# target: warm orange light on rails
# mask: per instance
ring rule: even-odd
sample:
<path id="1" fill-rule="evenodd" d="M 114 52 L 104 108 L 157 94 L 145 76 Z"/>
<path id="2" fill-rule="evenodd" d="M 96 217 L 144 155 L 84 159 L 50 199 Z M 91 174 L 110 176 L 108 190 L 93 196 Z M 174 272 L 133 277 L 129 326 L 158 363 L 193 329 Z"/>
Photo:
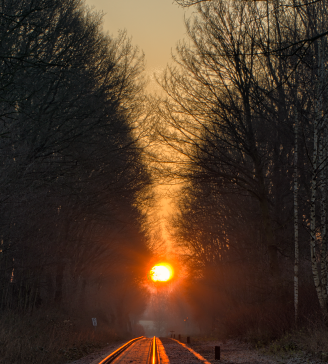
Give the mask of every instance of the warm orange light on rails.
<path id="1" fill-rule="evenodd" d="M 159 282 L 164 282 L 170 280 L 173 276 L 173 269 L 170 264 L 165 263 L 161 263 L 156 265 L 150 270 L 150 277 L 154 282 L 161 281 Z"/>

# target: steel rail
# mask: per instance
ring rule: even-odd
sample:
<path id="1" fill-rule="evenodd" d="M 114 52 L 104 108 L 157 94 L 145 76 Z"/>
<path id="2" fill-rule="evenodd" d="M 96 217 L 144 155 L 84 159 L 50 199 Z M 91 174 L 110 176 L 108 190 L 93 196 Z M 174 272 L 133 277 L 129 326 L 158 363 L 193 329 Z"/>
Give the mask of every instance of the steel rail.
<path id="1" fill-rule="evenodd" d="M 157 346 L 156 341 L 156 337 L 154 336 L 151 344 L 150 353 L 149 357 L 148 362 L 147 364 L 160 364 L 160 361 Z"/>
<path id="2" fill-rule="evenodd" d="M 131 340 L 119 348 L 101 361 L 99 364 L 108 364 L 112 362 L 122 353 L 130 346 L 135 342 L 144 338 L 146 337 L 142 336 Z"/>

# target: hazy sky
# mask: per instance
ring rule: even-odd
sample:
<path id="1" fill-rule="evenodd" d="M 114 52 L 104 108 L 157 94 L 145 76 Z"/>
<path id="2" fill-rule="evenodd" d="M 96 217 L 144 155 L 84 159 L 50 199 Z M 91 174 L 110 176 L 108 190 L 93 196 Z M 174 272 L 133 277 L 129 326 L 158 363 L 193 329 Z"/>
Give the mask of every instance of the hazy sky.
<path id="1" fill-rule="evenodd" d="M 132 43 L 145 52 L 146 69 L 150 82 L 147 88 L 150 93 L 156 92 L 160 94 L 161 88 L 157 84 L 152 76 L 154 72 L 161 73 L 168 63 L 172 61 L 171 56 L 172 50 L 174 50 L 178 41 L 186 37 L 184 22 L 184 18 L 185 14 L 191 14 L 192 9 L 186 10 L 180 7 L 171 0 L 85 0 L 87 5 L 91 6 L 97 11 L 103 11 L 104 15 L 103 20 L 103 27 L 105 32 L 109 32 L 110 35 L 117 35 L 118 30 L 126 29 L 129 37 L 132 37 Z M 161 199 L 159 203 L 162 207 L 161 210 L 164 215 L 170 214 L 172 211 L 170 203 L 171 199 Z M 169 237 L 163 225 L 163 234 L 169 246 Z"/>
<path id="2" fill-rule="evenodd" d="M 171 50 L 175 48 L 177 41 L 185 37 L 184 17 L 185 11 L 171 0 L 86 0 L 86 4 L 93 6 L 96 11 L 100 10 L 104 12 L 104 31 L 108 31 L 112 35 L 117 35 L 118 29 L 126 29 L 128 34 L 132 39 L 133 44 L 137 46 L 145 52 L 147 72 L 151 74 L 155 71 L 160 72 L 171 59 Z"/>

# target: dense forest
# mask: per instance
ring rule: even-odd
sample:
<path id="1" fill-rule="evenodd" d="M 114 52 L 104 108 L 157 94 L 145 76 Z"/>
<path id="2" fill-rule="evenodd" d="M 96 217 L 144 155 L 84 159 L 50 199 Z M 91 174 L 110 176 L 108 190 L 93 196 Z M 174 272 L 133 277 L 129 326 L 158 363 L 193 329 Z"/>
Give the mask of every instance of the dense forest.
<path id="1" fill-rule="evenodd" d="M 187 39 L 179 43 L 173 56 L 173 62 L 158 80 L 164 92 L 161 96 L 146 95 L 144 76 L 144 56 L 132 44 L 124 30 L 116 37 L 103 33 L 101 16 L 87 8 L 83 0 L 2 0 L 0 4 L 0 135 L 1 164 L 0 215 L 0 363 L 53 363 L 71 359 L 54 344 L 59 336 L 70 345 L 83 332 L 94 338 L 104 330 L 104 339 L 140 335 L 144 332 L 137 322 L 156 292 L 146 279 L 150 265 L 160 259 L 172 258 L 176 275 L 169 289 L 157 295 L 170 319 L 155 311 L 159 321 L 177 322 L 187 311 L 196 333 L 240 337 L 263 334 L 271 339 L 311 322 L 328 323 L 328 213 L 327 209 L 328 177 L 328 5 L 325 0 L 310 2 L 305 1 L 175 0 L 180 5 L 194 8 L 186 23 Z M 159 185 L 173 185 L 174 210 L 167 223 L 172 244 L 170 253 L 163 248 L 162 222 L 157 214 Z M 93 331 L 91 318 L 98 318 L 98 331 Z M 42 352 L 51 342 L 53 357 Z"/>
<path id="2" fill-rule="evenodd" d="M 156 108 L 159 140 L 167 149 L 159 155 L 162 175 L 168 183 L 181 185 L 177 198 L 178 212 L 171 218 L 172 236 L 189 269 L 189 285 L 186 291 L 196 319 L 207 330 L 242 335 L 249 331 L 265 331 L 276 337 L 317 314 L 327 319 L 327 181 L 328 52 L 326 35 L 328 10 L 326 1 L 313 2 L 295 1 L 250 2 L 240 1 L 181 1 L 186 7 L 196 3 L 193 14 L 186 22 L 188 39 L 179 43 L 174 56 L 174 64 L 168 67 L 161 81 L 167 97 L 152 104 Z"/>
<path id="3" fill-rule="evenodd" d="M 80 0 L 8 0 L 1 2 L 0 24 L 1 56 L 0 61 L 1 157 L 1 189 L 0 311 L 13 310 L 27 314 L 36 310 L 59 306 L 72 313 L 85 312 L 91 327 L 91 317 L 97 317 L 120 331 L 132 331 L 129 316 L 144 310 L 147 293 L 139 286 L 146 260 L 150 253 L 142 226 L 142 202 L 137 207 L 136 200 L 146 200 L 151 179 L 142 159 L 143 136 L 138 128 L 143 106 L 143 56 L 132 44 L 123 31 L 114 39 L 101 31 L 101 17 L 88 11 Z"/>

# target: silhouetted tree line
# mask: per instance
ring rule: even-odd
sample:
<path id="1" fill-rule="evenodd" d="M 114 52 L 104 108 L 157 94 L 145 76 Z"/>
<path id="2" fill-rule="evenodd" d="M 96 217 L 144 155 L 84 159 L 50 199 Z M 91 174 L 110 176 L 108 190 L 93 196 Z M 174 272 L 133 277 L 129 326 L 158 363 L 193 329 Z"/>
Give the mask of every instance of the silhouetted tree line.
<path id="1" fill-rule="evenodd" d="M 319 311 L 327 318 L 327 204 L 327 95 L 328 50 L 326 37 L 318 36 L 327 30 L 328 9 L 326 0 L 311 3 L 300 1 L 274 1 L 266 2 L 213 0 L 209 1 L 195 1 L 197 11 L 186 23 L 189 40 L 179 43 L 175 57 L 176 64 L 167 68 L 161 83 L 168 97 L 157 104 L 158 115 L 164 122 L 157 128 L 162 140 L 172 151 L 161 155 L 162 170 L 166 178 L 173 183 L 181 182 L 178 215 L 172 220 L 175 240 L 190 267 L 189 297 L 199 322 L 206 321 L 213 330 L 228 328 L 231 332 L 244 333 L 251 328 L 260 327 L 280 333 L 309 314 Z M 302 41 L 309 38 L 316 39 L 305 45 Z"/>
<path id="2" fill-rule="evenodd" d="M 0 269 L 0 309 L 32 310 L 37 307 L 51 305 L 87 310 L 95 315 L 106 308 L 108 322 L 126 325 L 128 314 L 143 309 L 144 294 L 137 284 L 143 261 L 148 254 L 145 237 L 141 224 L 142 215 L 136 204 L 136 199 L 146 192 L 150 179 L 141 159 L 142 142 L 138 124 L 142 114 L 143 86 L 141 75 L 143 68 L 143 57 L 122 32 L 116 39 L 106 35 L 101 31 L 101 16 L 88 11 L 80 0 L 5 0 L 0 3 L 0 112 L 1 117 L 0 146 L 2 159 L 0 176 L 0 218 L 1 222 Z M 135 305 L 131 306 L 131 294 Z"/>

